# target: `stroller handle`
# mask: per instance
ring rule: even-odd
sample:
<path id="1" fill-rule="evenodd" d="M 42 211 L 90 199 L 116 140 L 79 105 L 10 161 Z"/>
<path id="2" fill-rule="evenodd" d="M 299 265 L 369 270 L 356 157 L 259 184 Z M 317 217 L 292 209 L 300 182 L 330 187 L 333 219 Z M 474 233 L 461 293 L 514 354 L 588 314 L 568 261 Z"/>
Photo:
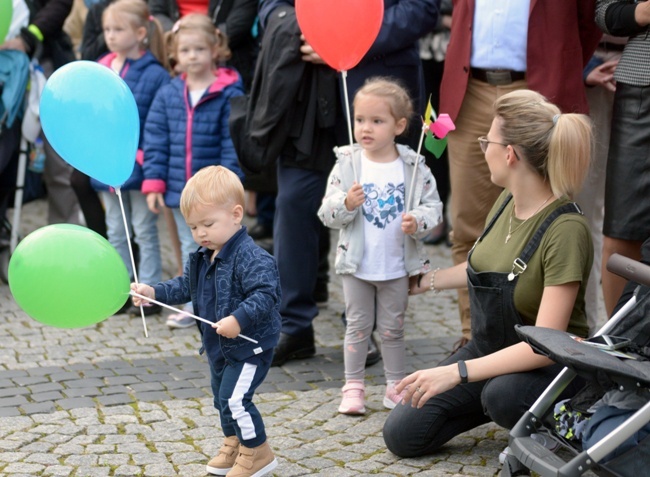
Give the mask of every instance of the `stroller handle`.
<path id="1" fill-rule="evenodd" d="M 629 280 L 633 281 L 642 285 L 650 287 L 650 266 L 640 262 L 621 255 L 614 252 L 609 258 L 607 264 L 607 270 Z"/>

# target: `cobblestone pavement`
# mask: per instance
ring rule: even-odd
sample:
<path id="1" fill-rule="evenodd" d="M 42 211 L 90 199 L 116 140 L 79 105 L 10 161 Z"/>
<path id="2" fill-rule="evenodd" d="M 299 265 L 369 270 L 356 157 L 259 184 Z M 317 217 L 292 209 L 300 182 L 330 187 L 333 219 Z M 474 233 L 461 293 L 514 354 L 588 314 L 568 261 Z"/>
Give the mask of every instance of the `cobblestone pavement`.
<path id="1" fill-rule="evenodd" d="M 14 302 L 7 284 L 0 284 L 0 476 L 204 476 L 206 461 L 217 452 L 222 437 L 211 397 L 207 362 L 198 354 L 199 340 L 197 329 L 169 330 L 160 316 L 147 319 L 149 338 L 144 337 L 141 319 L 118 315 L 88 328 L 73 330 L 46 327 L 26 316 Z M 507 443 L 507 432 L 495 425 L 485 425 L 454 439 L 436 455 L 417 459 L 399 459 L 386 450 L 380 431 L 388 411 L 383 408 L 383 370 L 380 362 L 367 370 L 367 415 L 360 417 L 342 416 L 337 411 L 343 378 L 342 340 L 344 331 L 340 318 L 344 303 L 339 279 L 332 273 L 329 303 L 315 320 L 317 356 L 309 360 L 290 362 L 279 368 L 273 368 L 255 398 L 265 419 L 269 441 L 279 460 L 275 476 L 327 475 L 331 476 L 394 475 L 446 476 L 459 475 L 492 476 L 499 472 L 498 454 Z M 455 293 L 412 297 L 405 329 L 408 372 L 433 365 L 448 354 L 459 335 Z M 24 235 L 45 224 L 45 203 L 38 200 L 23 207 L 22 228 Z M 448 247 L 428 247 L 432 261 L 439 267 L 452 264 Z M 163 240 L 166 274 L 174 270 L 168 240 Z M 165 237 L 164 221 L 160 219 L 161 237 Z"/>

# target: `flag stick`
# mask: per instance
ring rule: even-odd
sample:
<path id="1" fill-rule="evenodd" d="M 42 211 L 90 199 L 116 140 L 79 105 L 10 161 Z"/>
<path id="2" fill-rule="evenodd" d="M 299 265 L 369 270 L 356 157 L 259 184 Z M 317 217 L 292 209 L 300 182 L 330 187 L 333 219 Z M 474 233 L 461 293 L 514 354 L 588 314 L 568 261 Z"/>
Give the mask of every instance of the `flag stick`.
<path id="1" fill-rule="evenodd" d="M 407 206 L 406 210 L 409 211 L 411 210 L 412 206 L 413 195 L 415 187 L 415 181 L 418 167 L 419 163 L 417 161 L 414 166 L 411 180 L 411 184 L 409 192 L 409 196 L 407 202 Z M 424 120 L 423 120 L 421 136 L 420 137 L 417 152 L 418 158 L 419 158 L 424 138 L 426 131 L 428 130 L 428 126 Z"/>

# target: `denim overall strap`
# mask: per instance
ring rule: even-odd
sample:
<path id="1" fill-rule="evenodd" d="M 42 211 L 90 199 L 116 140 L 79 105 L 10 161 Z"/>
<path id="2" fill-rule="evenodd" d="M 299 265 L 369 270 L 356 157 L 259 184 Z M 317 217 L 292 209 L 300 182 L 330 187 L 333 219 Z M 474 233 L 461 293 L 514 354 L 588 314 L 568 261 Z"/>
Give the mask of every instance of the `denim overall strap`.
<path id="1" fill-rule="evenodd" d="M 577 213 L 583 216 L 583 213 L 577 203 L 572 202 L 564 205 L 558 208 L 551 213 L 540 226 L 523 250 L 519 257 L 513 261 L 513 267 L 511 272 L 508 276 L 508 280 L 511 281 L 517 276 L 525 271 L 528 262 L 541 243 L 541 239 L 548 228 L 557 217 L 566 213 Z"/>

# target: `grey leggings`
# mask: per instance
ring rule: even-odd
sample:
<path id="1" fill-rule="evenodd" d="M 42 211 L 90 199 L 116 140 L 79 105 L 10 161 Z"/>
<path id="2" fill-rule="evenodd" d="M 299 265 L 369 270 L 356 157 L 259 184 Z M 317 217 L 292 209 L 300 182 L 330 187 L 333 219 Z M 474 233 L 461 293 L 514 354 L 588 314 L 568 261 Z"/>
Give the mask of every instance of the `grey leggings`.
<path id="1" fill-rule="evenodd" d="M 399 381 L 405 377 L 404 315 L 408 304 L 408 276 L 386 281 L 366 281 L 350 275 L 343 275 L 342 282 L 346 305 L 346 331 L 344 343 L 345 380 L 364 380 L 365 364 L 370 336 L 376 320 L 377 329 L 381 339 L 381 348 L 386 379 L 390 381 Z"/>
<path id="2" fill-rule="evenodd" d="M 400 457 L 415 457 L 432 454 L 452 438 L 485 423 L 492 421 L 505 428 L 511 429 L 563 368 L 559 365 L 555 364 L 533 371 L 499 376 L 486 381 L 470 383 L 458 386 L 429 400 L 421 409 L 414 409 L 409 405 L 398 404 L 390 413 L 384 425 L 383 434 L 385 442 L 389 450 Z M 471 340 L 470 343 L 439 364 L 444 365 L 474 358 L 479 355 Z M 575 380 L 557 400 L 569 397 L 576 393 L 582 385 L 582 380 Z"/>

